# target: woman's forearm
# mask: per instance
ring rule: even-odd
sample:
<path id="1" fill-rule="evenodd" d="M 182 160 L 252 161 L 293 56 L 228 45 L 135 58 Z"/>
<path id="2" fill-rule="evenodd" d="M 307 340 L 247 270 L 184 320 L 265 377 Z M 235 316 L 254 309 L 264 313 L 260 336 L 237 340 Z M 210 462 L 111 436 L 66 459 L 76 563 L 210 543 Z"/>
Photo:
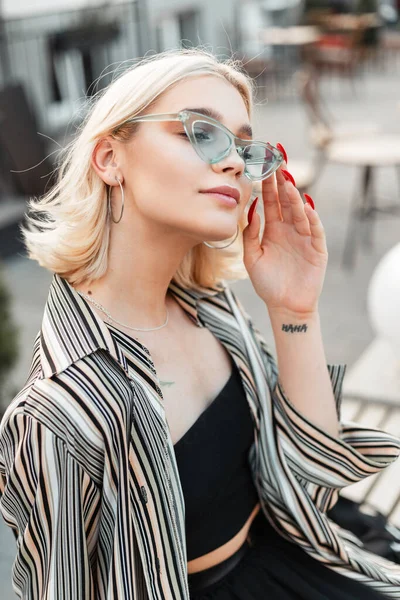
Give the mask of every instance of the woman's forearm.
<path id="1" fill-rule="evenodd" d="M 326 361 L 318 312 L 304 317 L 287 313 L 283 311 L 275 311 L 269 313 L 275 340 L 280 382 L 287 397 L 298 410 L 313 423 L 337 438 L 339 434 L 339 427 L 334 397 Z"/>

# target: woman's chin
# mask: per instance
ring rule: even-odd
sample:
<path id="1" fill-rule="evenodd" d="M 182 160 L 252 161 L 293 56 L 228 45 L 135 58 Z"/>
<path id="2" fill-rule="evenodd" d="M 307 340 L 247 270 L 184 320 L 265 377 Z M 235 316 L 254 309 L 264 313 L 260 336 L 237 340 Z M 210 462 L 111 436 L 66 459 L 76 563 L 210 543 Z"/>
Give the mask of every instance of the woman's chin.
<path id="1" fill-rule="evenodd" d="M 217 230 L 211 230 L 207 232 L 205 241 L 212 242 L 219 242 L 228 241 L 236 235 L 237 229 L 237 224 L 234 229 L 226 229 L 222 231 L 221 229 Z"/>

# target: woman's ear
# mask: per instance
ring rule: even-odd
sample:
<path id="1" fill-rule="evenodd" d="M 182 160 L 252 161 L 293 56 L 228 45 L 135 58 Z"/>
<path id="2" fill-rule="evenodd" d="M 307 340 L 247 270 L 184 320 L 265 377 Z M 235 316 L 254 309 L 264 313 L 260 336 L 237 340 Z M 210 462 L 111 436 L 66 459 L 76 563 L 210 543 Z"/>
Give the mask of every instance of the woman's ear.
<path id="1" fill-rule="evenodd" d="M 115 185 L 116 177 L 122 182 L 123 178 L 118 166 L 112 141 L 108 138 L 102 138 L 96 145 L 92 154 L 92 166 L 101 179 L 108 185 Z"/>

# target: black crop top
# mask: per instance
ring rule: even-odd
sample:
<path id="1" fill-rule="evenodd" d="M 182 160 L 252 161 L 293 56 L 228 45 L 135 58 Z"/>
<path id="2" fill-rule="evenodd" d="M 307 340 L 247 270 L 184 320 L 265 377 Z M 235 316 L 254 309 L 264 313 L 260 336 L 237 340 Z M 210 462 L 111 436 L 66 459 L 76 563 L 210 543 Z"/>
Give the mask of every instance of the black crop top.
<path id="1" fill-rule="evenodd" d="M 252 417 L 236 364 L 232 361 L 233 370 L 229 379 L 218 395 L 174 446 L 177 463 L 185 501 L 185 515 L 187 554 L 188 561 L 208 553 L 226 543 L 238 533 L 247 520 L 259 499 L 251 474 L 248 458 L 249 450 L 254 441 L 254 429 Z"/>

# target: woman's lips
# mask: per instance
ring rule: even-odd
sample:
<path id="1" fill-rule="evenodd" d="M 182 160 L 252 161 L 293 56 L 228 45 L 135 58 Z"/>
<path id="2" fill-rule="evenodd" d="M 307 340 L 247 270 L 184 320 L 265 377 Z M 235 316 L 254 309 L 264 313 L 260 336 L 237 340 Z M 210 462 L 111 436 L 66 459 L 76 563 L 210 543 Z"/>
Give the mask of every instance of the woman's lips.
<path id="1" fill-rule="evenodd" d="M 235 198 L 229 195 L 216 192 L 200 192 L 214 197 L 226 205 L 231 207 L 235 207 L 238 204 Z"/>
<path id="2" fill-rule="evenodd" d="M 214 188 L 210 188 L 205 190 L 201 190 L 201 192 L 206 193 L 215 193 L 232 197 L 235 199 L 236 203 L 240 203 L 240 191 L 236 188 L 229 185 L 222 185 L 224 186 L 219 186 Z"/>

